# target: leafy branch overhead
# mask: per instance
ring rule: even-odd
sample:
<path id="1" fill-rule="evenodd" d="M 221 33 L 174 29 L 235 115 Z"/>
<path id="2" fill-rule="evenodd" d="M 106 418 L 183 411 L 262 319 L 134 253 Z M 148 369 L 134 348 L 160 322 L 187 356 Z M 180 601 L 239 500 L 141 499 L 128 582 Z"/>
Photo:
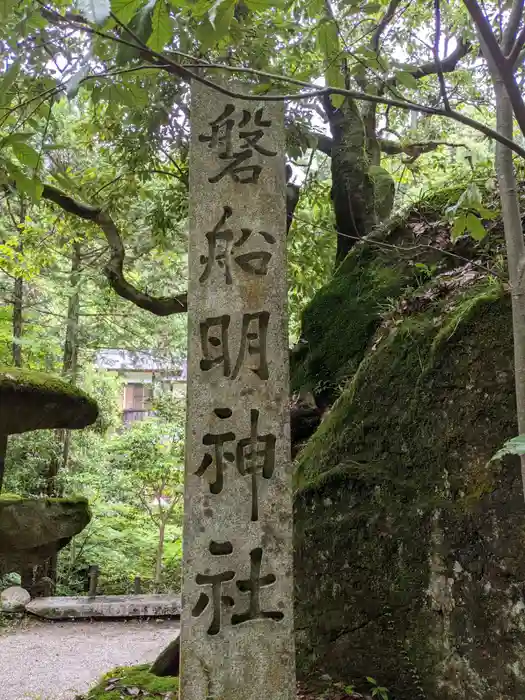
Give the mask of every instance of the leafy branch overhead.
<path id="1" fill-rule="evenodd" d="M 392 208 L 383 206 L 363 217 L 358 210 L 363 204 L 355 198 L 358 178 L 390 168 L 384 156 L 413 169 L 421 155 L 459 147 L 468 155 L 472 129 L 525 157 L 525 149 L 469 107 L 473 100 L 489 98 L 478 91 L 472 77 L 478 51 L 470 17 L 487 33 L 477 17 L 476 3 L 462 2 L 453 10 L 434 1 L 407 5 L 399 0 L 347 4 L 339 8 L 320 0 L 290 4 L 255 0 L 200 0 L 192 4 L 183 0 L 62 0 L 50 4 L 42 0 L 7 1 L 1 9 L 2 76 L 0 86 L 0 171 L 4 188 L 20 191 L 34 202 L 44 201 L 96 226 L 105 239 L 109 256 L 103 268 L 111 288 L 121 297 L 159 316 L 186 311 L 185 295 L 155 293 L 141 285 L 133 270 L 134 256 L 125 254 L 129 230 L 125 211 L 118 211 L 119 192 L 124 183 L 144 183 L 153 172 L 180 179 L 182 197 L 188 184 L 187 159 L 190 126 L 189 87 L 197 79 L 228 95 L 254 100 L 285 100 L 292 135 L 287 155 L 292 162 L 312 148 L 332 158 L 332 188 L 339 258 Z M 114 178 L 97 183 L 81 174 L 56 138 L 55 120 L 65 96 L 80 109 L 93 110 L 85 145 L 113 151 Z M 503 59 L 495 54 L 501 65 L 519 70 L 523 31 Z M 288 183 L 288 228 L 292 225 L 301 187 Z M 432 37 L 421 36 L 419 29 L 425 22 L 436 27 Z M 455 124 L 453 129 L 446 128 L 443 117 Z M 294 132 L 305 138 L 294 141 Z"/>

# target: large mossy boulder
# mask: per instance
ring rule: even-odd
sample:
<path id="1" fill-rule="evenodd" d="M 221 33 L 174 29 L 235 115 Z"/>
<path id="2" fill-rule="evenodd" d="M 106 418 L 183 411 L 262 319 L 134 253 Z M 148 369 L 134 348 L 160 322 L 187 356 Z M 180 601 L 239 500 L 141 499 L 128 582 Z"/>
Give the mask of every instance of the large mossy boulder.
<path id="1" fill-rule="evenodd" d="M 89 506 L 85 499 L 27 499 L 7 494 L 0 496 L 0 575 L 8 572 L 17 571 L 43 563 L 70 542 L 71 538 L 83 530 L 89 522 L 91 517 Z"/>
<path id="2" fill-rule="evenodd" d="M 489 461 L 504 441 L 516 434 L 510 295 L 503 284 L 485 271 L 495 266 L 502 246 L 499 222 L 482 245 L 463 240 L 452 247 L 445 224 L 419 211 L 378 235 L 378 241 L 358 246 L 345 261 L 332 283 L 320 292 L 304 316 L 304 347 L 293 360 L 293 383 L 336 401 L 299 457 L 296 475 L 296 618 L 299 665 L 303 672 L 316 668 L 342 680 L 360 680 L 372 675 L 399 700 L 508 700 L 525 697 L 525 511 L 519 463 Z"/>

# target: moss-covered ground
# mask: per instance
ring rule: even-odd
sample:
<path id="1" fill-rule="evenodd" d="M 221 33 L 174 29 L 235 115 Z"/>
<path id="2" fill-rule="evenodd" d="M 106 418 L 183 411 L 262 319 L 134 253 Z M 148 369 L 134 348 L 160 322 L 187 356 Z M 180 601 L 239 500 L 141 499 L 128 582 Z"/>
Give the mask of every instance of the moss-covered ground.
<path id="1" fill-rule="evenodd" d="M 173 699 L 178 698 L 178 678 L 160 678 L 152 675 L 149 671 L 150 666 L 146 664 L 132 667 L 117 668 L 107 673 L 95 687 L 89 691 L 83 700 L 119 700 L 129 696 Z M 137 694 L 136 690 L 142 691 Z"/>
<path id="2" fill-rule="evenodd" d="M 117 668 L 104 675 L 100 682 L 81 700 L 121 700 L 129 696 L 141 697 L 162 698 L 166 700 L 178 700 L 178 694 L 179 686 L 177 678 L 159 678 L 151 675 L 148 671 L 149 665 L 142 665 L 133 667 Z M 317 675 L 313 675 L 304 682 L 298 683 L 297 692 L 297 700 L 359 700 L 371 700 L 371 695 L 362 695 L 354 694 L 352 685 L 345 683 L 336 683 L 318 673 Z M 137 689 L 142 692 L 136 695 Z"/>

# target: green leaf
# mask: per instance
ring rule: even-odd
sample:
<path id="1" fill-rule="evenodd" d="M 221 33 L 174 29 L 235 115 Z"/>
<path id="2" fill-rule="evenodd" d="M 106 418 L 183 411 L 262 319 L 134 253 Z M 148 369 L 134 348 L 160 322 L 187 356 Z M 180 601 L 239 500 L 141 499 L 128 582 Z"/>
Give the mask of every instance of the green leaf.
<path id="1" fill-rule="evenodd" d="M 146 5 L 135 14 L 129 23 L 129 27 L 140 40 L 146 44 L 152 32 L 152 7 Z M 140 50 L 120 43 L 117 52 L 117 64 L 122 65 L 138 57 Z M 129 34 L 124 32 L 123 38 L 131 43 L 135 43 L 135 39 Z"/>
<path id="2" fill-rule="evenodd" d="M 100 99 L 105 100 L 111 105 L 118 104 L 127 106 L 133 108 L 137 106 L 134 99 L 132 92 L 123 85 L 122 84 L 110 83 L 103 87 L 100 92 Z"/>
<path id="3" fill-rule="evenodd" d="M 339 42 L 339 38 L 337 26 L 335 22 L 331 20 L 323 20 L 318 25 L 316 38 L 318 48 L 326 63 L 330 62 L 340 53 Z"/>
<path id="4" fill-rule="evenodd" d="M 263 83 L 253 87 L 252 92 L 255 94 L 264 94 L 268 92 L 272 87 L 272 83 Z"/>
<path id="5" fill-rule="evenodd" d="M 520 456 L 525 454 L 525 435 L 519 435 L 505 442 L 502 448 L 496 452 L 490 461 L 501 459 L 507 455 L 518 455 Z"/>
<path id="6" fill-rule="evenodd" d="M 487 220 L 492 220 L 497 218 L 499 213 L 496 211 L 491 210 L 487 209 L 484 205 L 480 205 L 477 207 L 477 211 L 481 218 Z"/>
<path id="7" fill-rule="evenodd" d="M 144 4 L 145 0 L 111 0 L 111 7 L 112 11 L 124 24 L 128 24 L 141 8 Z"/>
<path id="8" fill-rule="evenodd" d="M 406 87 L 413 89 L 418 89 L 418 81 L 410 72 L 400 71 L 395 74 L 395 78 L 398 83 Z"/>
<path id="9" fill-rule="evenodd" d="M 325 79 L 327 86 L 341 88 L 345 88 L 344 78 L 341 71 L 341 61 L 342 57 L 340 47 L 338 29 L 336 23 L 331 20 L 323 21 L 319 24 L 317 34 L 317 45 L 324 58 L 325 68 Z M 345 98 L 341 95 L 332 95 L 330 99 L 334 107 L 337 108 L 343 104 Z"/>
<path id="10" fill-rule="evenodd" d="M 7 97 L 7 94 L 14 83 L 18 77 L 20 70 L 21 62 L 21 58 L 13 62 L 7 71 L 4 75 L 0 84 L 0 94 L 2 98 Z M 6 102 L 2 102 L 4 105 L 7 101 Z"/>
<path id="11" fill-rule="evenodd" d="M 466 227 L 469 234 L 476 240 L 481 240 L 488 234 L 482 223 L 481 219 L 477 216 L 475 214 L 469 213 L 466 218 Z"/>
<path id="12" fill-rule="evenodd" d="M 34 136 L 34 132 L 14 132 L 1 139 L 2 146 L 7 145 L 14 143 L 21 142 L 25 142 Z"/>
<path id="13" fill-rule="evenodd" d="M 215 43 L 215 30 L 208 18 L 206 16 L 197 26 L 195 30 L 195 35 L 200 45 L 200 50 L 204 52 L 208 51 Z"/>
<path id="14" fill-rule="evenodd" d="M 377 3 L 373 2 L 375 3 L 369 3 L 365 5 L 362 7 L 362 11 L 367 14 L 373 14 L 377 12 L 382 9 L 381 3 Z"/>
<path id="15" fill-rule="evenodd" d="M 286 5 L 284 0 L 244 0 L 244 4 L 251 10 L 255 12 L 259 12 L 271 8 L 282 8 Z"/>
<path id="16" fill-rule="evenodd" d="M 6 162 L 5 165 L 10 175 L 15 181 L 17 189 L 21 192 L 28 195 L 33 201 L 37 202 L 41 197 L 43 190 L 43 184 L 36 178 L 30 178 L 23 173 L 13 162 Z"/>
<path id="17" fill-rule="evenodd" d="M 307 3 L 306 8 L 307 16 L 311 19 L 315 20 L 322 14 L 325 5 L 324 0 L 311 0 Z"/>
<path id="18" fill-rule="evenodd" d="M 32 168 L 36 168 L 40 158 L 39 153 L 31 146 L 29 144 L 22 141 L 15 141 L 9 144 L 17 158 L 22 164 Z"/>
<path id="19" fill-rule="evenodd" d="M 345 85 L 344 78 L 338 64 L 333 64 L 326 69 L 325 74 L 326 81 L 328 86 L 345 89 Z M 344 95 L 333 94 L 330 97 L 331 102 L 336 109 L 340 107 L 344 103 L 345 97 Z"/>
<path id="20" fill-rule="evenodd" d="M 134 106 L 139 107 L 146 107 L 150 102 L 150 94 L 146 88 L 144 88 L 136 82 L 131 82 L 127 84 L 127 89 L 129 90 Z"/>
<path id="21" fill-rule="evenodd" d="M 454 221 L 451 232 L 451 236 L 452 240 L 456 240 L 460 236 L 462 235 L 467 225 L 467 217 L 464 215 L 459 215 Z"/>
<path id="22" fill-rule="evenodd" d="M 151 34 L 146 44 L 153 50 L 160 53 L 170 41 L 173 33 L 171 19 L 168 6 L 165 0 L 157 0 L 154 8 L 151 22 L 152 28 Z"/>
<path id="23" fill-rule="evenodd" d="M 17 0 L 1 0 L 0 5 L 0 20 L 6 19 L 14 8 L 17 3 Z"/>
<path id="24" fill-rule="evenodd" d="M 234 14 L 235 4 L 235 0 L 227 0 L 222 2 L 217 11 L 215 19 L 215 37 L 217 42 L 224 37 L 228 33 Z"/>

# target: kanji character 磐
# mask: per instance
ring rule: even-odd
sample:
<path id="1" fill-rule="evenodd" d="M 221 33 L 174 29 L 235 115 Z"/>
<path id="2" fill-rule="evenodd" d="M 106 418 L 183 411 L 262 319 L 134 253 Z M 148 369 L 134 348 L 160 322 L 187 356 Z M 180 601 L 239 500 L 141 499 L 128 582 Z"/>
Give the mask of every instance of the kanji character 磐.
<path id="1" fill-rule="evenodd" d="M 234 104 L 227 104 L 220 116 L 210 122 L 211 130 L 211 135 L 200 134 L 198 138 L 200 142 L 208 143 L 210 149 L 220 148 L 218 155 L 219 159 L 231 161 L 223 169 L 213 176 L 208 178 L 210 183 L 217 183 L 228 174 L 237 183 L 257 183 L 263 167 L 258 163 L 248 163 L 253 157 L 255 151 L 264 156 L 272 157 L 278 154 L 264 147 L 260 142 L 264 135 L 264 128 L 271 126 L 271 120 L 263 120 L 263 108 L 256 109 L 253 124 L 259 129 L 238 131 L 239 146 L 240 150 L 235 151 L 233 144 L 233 132 L 235 125 L 235 121 L 232 117 L 235 111 Z M 252 116 L 250 110 L 242 110 L 242 117 L 238 125 L 241 130 L 251 122 Z"/>

